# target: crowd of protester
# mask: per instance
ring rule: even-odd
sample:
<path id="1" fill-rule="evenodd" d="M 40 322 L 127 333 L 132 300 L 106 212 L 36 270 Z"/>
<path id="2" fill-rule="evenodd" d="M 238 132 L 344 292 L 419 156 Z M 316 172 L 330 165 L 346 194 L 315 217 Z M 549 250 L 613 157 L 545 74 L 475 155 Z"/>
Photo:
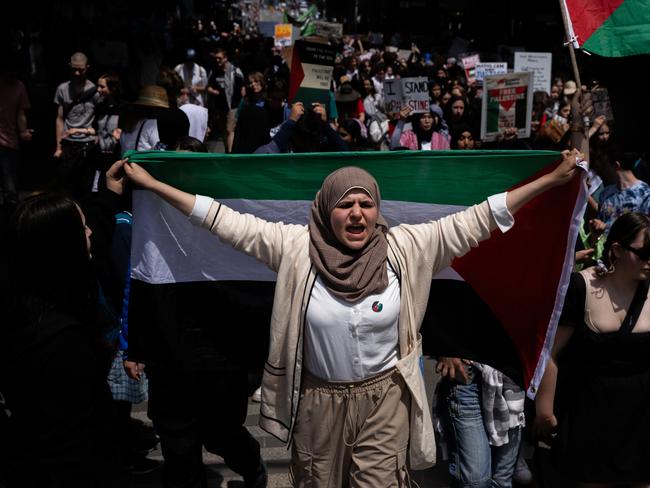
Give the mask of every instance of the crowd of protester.
<path id="1" fill-rule="evenodd" d="M 614 121 L 595 113 L 588 99 L 597 82 L 579 87 L 571 80 L 555 77 L 550 92 L 534 92 L 530 138 L 520 138 L 512 129 L 490 142 L 480 140 L 482 86 L 469 81 L 457 58 L 424 54 L 414 45 L 406 58 L 378 43 L 352 36 L 329 40 L 337 49 L 329 102 L 309 104 L 289 99 L 290 73 L 286 51 L 259 33 L 217 32 L 212 22 L 195 22 L 181 58 L 174 66 L 156 66 L 155 83 L 140 86 L 133 101 L 124 100 L 120 76 L 112 71 L 92 73 L 92 60 L 83 52 L 70 53 L 70 77 L 55 90 L 56 118 L 54 122 L 56 175 L 38 194 L 19 199 L 18 150 L 31 140 L 28 91 L 7 65 L 0 76 L 0 147 L 2 290 L 4 310 L 0 378 L 0 443 L 0 486 L 113 486 L 120 473 L 141 474 L 157 469 L 161 463 L 146 456 L 159 442 L 164 456 L 164 486 L 205 486 L 200 446 L 223 456 L 227 465 L 243 476 L 246 487 L 266 487 L 267 475 L 259 445 L 244 428 L 239 401 L 234 409 L 225 409 L 216 393 L 193 397 L 214 406 L 213 412 L 195 412 L 178 395 L 194 395 L 209 382 L 244 399 L 248 387 L 233 386 L 212 370 L 192 386 L 168 365 L 151 367 L 151 384 L 138 359 L 129 357 L 128 327 L 131 215 L 130 180 L 153 185 L 148 178 L 119 158 L 127 151 L 153 150 L 261 154 L 334 151 L 572 149 L 580 137 L 589 138 L 589 200 L 576 250 L 576 263 L 550 364 L 535 406 L 525 404 L 523 389 L 501 372 L 463 358 L 436 358 L 442 380 L 436 397 L 448 449 L 453 486 L 512 486 L 513 481 L 531 484 L 532 474 L 522 446 L 542 438 L 558 453 L 557 473 L 581 483 L 648 485 L 650 474 L 644 463 L 649 457 L 647 406 L 650 377 L 642 355 L 648 352 L 650 315 L 644 307 L 650 274 L 650 191 L 647 165 L 642 156 L 619 145 Z M 384 81 L 402 77 L 427 77 L 430 98 L 428 111 L 415 113 L 408 105 L 389 113 L 383 95 Z M 481 412 L 482 391 L 503 391 L 503 415 L 510 419 L 504 438 L 493 435 Z M 149 398 L 153 397 L 153 428 L 131 418 L 131 407 Z M 623 430 L 616 423 L 631 412 L 637 412 L 636 423 Z M 458 411 L 459 404 L 476 415 L 470 426 Z M 614 461 L 604 444 L 625 446 Z M 306 471 L 292 469 L 298 484 L 308 479 Z M 596 436 L 591 432 L 602 420 L 608 426 Z M 300 431 L 296 442 L 317 442 Z M 408 486 L 407 475 L 401 475 L 399 486 Z M 321 380 L 310 378 L 315 392 Z"/>

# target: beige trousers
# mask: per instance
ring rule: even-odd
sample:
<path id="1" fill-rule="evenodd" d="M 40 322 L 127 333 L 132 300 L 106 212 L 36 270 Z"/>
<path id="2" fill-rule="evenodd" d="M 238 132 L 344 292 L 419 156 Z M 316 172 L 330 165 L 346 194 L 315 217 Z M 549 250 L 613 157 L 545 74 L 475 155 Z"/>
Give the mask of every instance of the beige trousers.
<path id="1" fill-rule="evenodd" d="M 410 486 L 406 462 L 409 434 L 409 410 L 410 394 L 401 376 L 394 368 L 387 372 L 360 382 L 325 382 L 305 372 L 298 414 L 292 440 L 292 461 L 289 473 L 295 487 L 303 488 L 400 488 Z"/>

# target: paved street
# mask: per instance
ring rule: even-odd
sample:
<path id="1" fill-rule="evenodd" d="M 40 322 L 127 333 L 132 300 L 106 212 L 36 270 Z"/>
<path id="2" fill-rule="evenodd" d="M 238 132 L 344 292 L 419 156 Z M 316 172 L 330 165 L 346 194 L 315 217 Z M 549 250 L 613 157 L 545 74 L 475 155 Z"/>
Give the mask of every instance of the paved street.
<path id="1" fill-rule="evenodd" d="M 258 427 L 259 411 L 259 404 L 249 401 L 246 425 L 261 445 L 263 458 L 266 462 L 269 473 L 269 488 L 291 488 L 288 476 L 290 453 L 281 442 Z M 225 466 L 223 459 L 204 451 L 203 459 L 207 469 L 209 482 L 209 488 L 244 488 L 242 478 Z M 410 472 L 414 488 L 449 488 L 449 481 L 446 462 L 441 461 L 437 466 L 428 470 Z M 161 486 L 161 469 L 148 475 L 135 477 L 125 477 L 122 482 L 122 486 L 126 488 L 152 488 Z M 435 364 L 434 360 L 425 360 L 425 381 L 430 401 L 439 377 L 434 371 Z M 146 412 L 146 402 L 134 408 L 133 416 L 150 424 Z M 162 453 L 157 450 L 150 454 L 151 458 L 162 460 Z M 532 452 L 523 451 L 527 458 L 532 457 Z"/>
<path id="2" fill-rule="evenodd" d="M 281 442 L 258 427 L 259 409 L 259 404 L 249 401 L 248 414 L 246 425 L 261 445 L 263 458 L 266 462 L 269 473 L 269 488 L 290 488 L 290 484 L 288 476 L 290 453 Z M 244 484 L 239 476 L 227 468 L 221 458 L 204 451 L 203 458 L 207 468 L 210 488 L 243 488 Z M 434 468 L 424 471 L 411 472 L 412 479 L 422 488 L 442 488 L 448 486 L 448 478 L 446 472 L 446 463 L 442 463 Z M 160 486 L 161 469 L 148 475 L 136 477 L 125 477 L 121 485 L 127 488 L 151 488 Z M 428 395 L 432 396 L 437 376 L 433 371 L 433 361 L 427 361 L 425 371 L 426 383 L 430 386 Z M 134 409 L 133 416 L 146 422 L 150 422 L 146 414 L 146 404 L 141 404 Z M 159 449 L 150 454 L 151 458 L 162 460 L 162 455 Z"/>

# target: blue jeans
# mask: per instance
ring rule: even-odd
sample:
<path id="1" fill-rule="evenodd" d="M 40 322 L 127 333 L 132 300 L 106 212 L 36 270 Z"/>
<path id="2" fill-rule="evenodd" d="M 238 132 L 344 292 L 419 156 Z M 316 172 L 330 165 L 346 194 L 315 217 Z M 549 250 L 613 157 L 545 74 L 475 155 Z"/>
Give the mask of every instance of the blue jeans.
<path id="1" fill-rule="evenodd" d="M 517 460 L 521 437 L 521 427 L 514 428 L 509 431 L 509 443 L 502 446 L 490 446 L 483 422 L 481 407 L 481 382 L 480 373 L 476 373 L 471 384 L 461 384 L 453 380 L 443 379 L 439 390 L 438 402 L 450 453 L 449 471 L 453 479 L 452 486 L 457 487 L 486 488 L 512 488 L 512 477 Z"/>

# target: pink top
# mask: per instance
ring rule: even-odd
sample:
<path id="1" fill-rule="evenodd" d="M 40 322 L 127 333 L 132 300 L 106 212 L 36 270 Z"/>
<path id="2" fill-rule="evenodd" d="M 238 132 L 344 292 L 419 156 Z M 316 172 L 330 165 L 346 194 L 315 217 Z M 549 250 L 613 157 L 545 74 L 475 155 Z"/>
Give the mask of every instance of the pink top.
<path id="1" fill-rule="evenodd" d="M 446 150 L 450 149 L 449 138 L 441 133 L 434 131 L 431 140 L 431 150 Z M 416 134 L 411 129 L 403 132 L 400 138 L 400 145 L 408 148 L 412 150 L 418 150 L 419 148 Z"/>

